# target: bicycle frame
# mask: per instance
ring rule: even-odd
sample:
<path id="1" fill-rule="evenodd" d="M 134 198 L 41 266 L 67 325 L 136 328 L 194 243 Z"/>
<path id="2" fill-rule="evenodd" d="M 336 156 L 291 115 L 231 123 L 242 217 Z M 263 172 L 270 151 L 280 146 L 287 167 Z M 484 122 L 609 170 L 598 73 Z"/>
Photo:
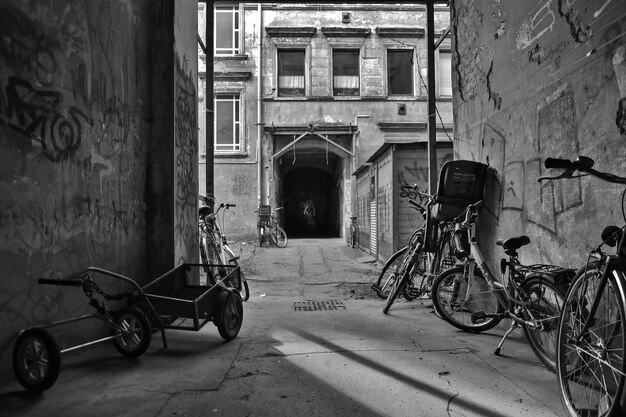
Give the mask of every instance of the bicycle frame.
<path id="1" fill-rule="evenodd" d="M 499 304 L 505 309 L 503 316 L 510 319 L 519 324 L 525 325 L 532 328 L 542 329 L 542 322 L 538 322 L 532 315 L 532 311 L 528 311 L 531 320 L 525 320 L 511 313 L 515 306 L 528 306 L 531 302 L 520 299 L 511 294 L 511 289 L 514 294 L 520 294 L 524 295 L 524 291 L 521 287 L 520 283 L 515 279 L 519 277 L 517 270 L 520 265 L 516 257 L 510 255 L 507 264 L 508 275 L 503 268 L 503 277 L 508 276 L 508 289 L 503 280 L 498 280 L 489 267 L 478 245 L 476 235 L 476 226 L 475 222 L 477 215 L 477 211 L 472 204 L 468 209 L 467 215 L 462 227 L 467 231 L 470 248 L 470 252 L 465 260 L 466 276 L 472 277 L 474 272 L 473 268 L 478 267 Z M 467 302 L 471 294 L 472 281 L 470 280 L 468 283 L 464 301 Z M 458 241 L 455 235 L 455 247 L 461 247 Z M 542 320 L 551 320 L 559 317 L 550 317 Z M 505 339 L 508 335 L 509 331 L 505 335 Z"/>

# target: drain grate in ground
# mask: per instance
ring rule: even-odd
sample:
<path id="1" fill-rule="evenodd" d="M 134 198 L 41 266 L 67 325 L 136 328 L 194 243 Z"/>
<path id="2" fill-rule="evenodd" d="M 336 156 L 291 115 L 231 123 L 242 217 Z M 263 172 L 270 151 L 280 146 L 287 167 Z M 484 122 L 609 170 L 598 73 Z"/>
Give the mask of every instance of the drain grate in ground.
<path id="1" fill-rule="evenodd" d="M 298 301 L 294 302 L 294 311 L 323 311 L 344 309 L 345 311 L 346 308 L 342 301 L 331 300 L 325 301 L 312 301 Z"/>

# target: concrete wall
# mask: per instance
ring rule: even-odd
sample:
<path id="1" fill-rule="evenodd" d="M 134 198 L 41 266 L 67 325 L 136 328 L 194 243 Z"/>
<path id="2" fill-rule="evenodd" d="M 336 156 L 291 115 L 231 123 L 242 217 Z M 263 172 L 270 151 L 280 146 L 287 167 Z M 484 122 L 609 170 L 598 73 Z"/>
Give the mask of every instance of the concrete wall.
<path id="1" fill-rule="evenodd" d="M 184 70 L 177 80 L 186 82 L 186 91 L 195 91 L 195 62 L 177 65 L 172 47 L 195 50 L 196 35 L 180 31 L 173 35 L 174 1 L 125 0 L 28 2 L 8 0 L 0 4 L 0 319 L 0 370 L 9 369 L 11 349 L 19 329 L 92 311 L 85 296 L 76 288 L 37 285 L 38 277 L 61 277 L 89 266 L 104 268 L 136 279 L 141 284 L 174 266 L 174 238 L 179 232 L 174 230 L 174 70 L 179 67 Z M 54 335 L 60 345 L 76 336 L 94 332 L 94 326 L 71 326 Z M 176 2 L 176 9 L 195 22 L 196 3 Z M 104 284 L 107 291 L 120 290 L 121 284 Z M 187 153 L 178 152 L 179 162 L 186 164 Z M 189 121 L 178 119 L 176 127 L 180 129 Z M 182 230 L 190 227 L 178 222 Z M 195 109 L 195 95 L 190 108 Z M 191 5 L 192 11 L 184 12 Z"/>
<path id="2" fill-rule="evenodd" d="M 481 245 L 495 261 L 502 255 L 493 243 L 495 239 L 521 234 L 531 236 L 532 244 L 521 251 L 524 260 L 578 266 L 585 262 L 587 252 L 599 243 L 601 231 L 607 224 L 622 224 L 620 193 L 623 188 L 588 178 L 557 182 L 537 183 L 538 177 L 551 174 L 542 166 L 546 157 L 574 158 L 579 154 L 594 158 L 597 169 L 626 175 L 626 112 L 626 39 L 622 36 L 626 29 L 626 1 L 591 2 L 581 9 L 579 2 L 552 0 L 513 2 L 461 0 L 453 3 L 453 70 L 456 157 L 484 162 L 496 169 L 497 179 L 490 185 L 491 202 L 482 222 Z"/>

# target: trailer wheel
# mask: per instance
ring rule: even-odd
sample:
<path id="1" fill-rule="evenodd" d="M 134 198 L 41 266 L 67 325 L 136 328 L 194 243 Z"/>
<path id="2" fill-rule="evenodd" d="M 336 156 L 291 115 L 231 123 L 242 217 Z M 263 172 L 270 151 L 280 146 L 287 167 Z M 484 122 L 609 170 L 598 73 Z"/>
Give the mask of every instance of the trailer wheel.
<path id="1" fill-rule="evenodd" d="M 121 335 L 113 340 L 114 345 L 119 352 L 123 355 L 130 358 L 135 358 L 143 354 L 149 346 L 151 339 L 151 332 L 149 323 L 143 312 L 135 308 L 124 308 L 117 313 L 114 320 L 117 325 L 121 327 L 121 330 L 113 329 L 112 335 Z"/>
<path id="2" fill-rule="evenodd" d="M 51 387 L 56 381 L 60 371 L 60 365 L 61 361 L 59 348 L 50 333 L 40 328 L 32 328 L 24 331 L 19 335 L 14 346 L 12 359 L 14 372 L 17 380 L 26 390 L 37 392 L 43 391 Z"/>
<path id="3" fill-rule="evenodd" d="M 217 326 L 220 336 L 227 341 L 234 339 L 239 332 L 243 321 L 243 303 L 241 297 L 237 292 L 224 290 L 219 293 L 218 300 L 218 311 L 213 323 Z"/>

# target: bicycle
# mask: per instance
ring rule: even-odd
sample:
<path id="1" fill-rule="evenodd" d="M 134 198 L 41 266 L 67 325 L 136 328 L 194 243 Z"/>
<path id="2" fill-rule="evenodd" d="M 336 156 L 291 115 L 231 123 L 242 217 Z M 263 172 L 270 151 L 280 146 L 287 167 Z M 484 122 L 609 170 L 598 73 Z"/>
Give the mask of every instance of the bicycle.
<path id="1" fill-rule="evenodd" d="M 229 271 L 224 265 L 238 265 L 239 256 L 236 256 L 228 244 L 226 236 L 220 231 L 219 223 L 224 224 L 224 217 L 226 209 L 232 213 L 231 207 L 236 207 L 236 204 L 227 204 L 221 203 L 214 214 L 209 204 L 213 199 L 200 195 L 201 204 L 199 208 L 199 233 L 198 231 L 200 253 L 202 262 L 205 266 L 205 272 L 207 276 L 214 277 L 218 276 L 225 277 Z M 231 285 L 238 290 L 243 301 L 247 301 L 250 296 L 248 284 L 243 272 L 240 269 L 240 282 L 232 282 Z M 223 209 L 221 223 L 219 220 L 218 213 Z"/>
<path id="2" fill-rule="evenodd" d="M 424 250 L 424 238 L 427 229 L 426 225 L 422 228 L 415 231 L 410 238 L 408 244 L 393 254 L 386 263 L 378 277 L 377 282 L 371 287 L 379 297 L 388 300 L 382 312 L 386 314 L 401 292 L 405 299 L 411 301 L 430 292 L 434 278 L 443 266 L 450 266 L 451 241 L 447 232 L 445 223 L 440 223 L 437 227 L 441 230 L 440 237 L 437 241 L 436 248 L 432 254 Z M 420 213 L 428 223 L 427 214 L 434 203 L 434 196 L 420 191 L 416 185 L 411 186 L 403 185 L 402 189 L 410 197 L 408 203 Z M 420 198 L 420 204 L 415 200 Z"/>
<path id="3" fill-rule="evenodd" d="M 269 206 L 260 206 L 259 210 L 254 212 L 259 213 L 259 245 L 261 248 L 266 234 L 269 238 L 269 241 L 275 246 L 282 248 L 286 247 L 288 242 L 288 238 L 285 231 L 278 223 L 276 212 L 284 208 L 282 207 L 278 207 L 275 212 L 271 212 Z"/>
<path id="4" fill-rule="evenodd" d="M 624 360 L 626 355 L 626 241 L 624 227 L 610 225 L 604 228 L 601 237 L 603 242 L 589 254 L 587 265 L 578 271 L 565 298 L 565 303 L 558 327 L 557 350 L 557 375 L 561 400 L 569 416 L 626 416 L 626 364 Z M 594 162 L 591 158 L 580 156 L 575 160 L 546 158 L 544 167 L 564 170 L 560 175 L 553 177 L 541 177 L 539 181 L 581 177 L 589 175 L 609 183 L 626 185 L 626 178 L 592 169 Z M 626 223 L 626 188 L 622 193 L 622 216 Z M 614 254 L 607 254 L 601 249 L 604 245 L 615 248 Z"/>
<path id="5" fill-rule="evenodd" d="M 519 236 L 497 241 L 496 244 L 502 247 L 508 258 L 500 260 L 502 280 L 498 280 L 489 268 L 477 243 L 476 234 L 476 224 L 479 209 L 484 202 L 480 201 L 467 207 L 466 211 L 454 220 L 455 228 L 454 239 L 458 240 L 465 233 L 470 246 L 457 254 L 465 259 L 464 264 L 444 271 L 438 276 L 433 284 L 432 297 L 435 312 L 444 320 L 455 327 L 464 331 L 477 333 L 492 329 L 503 319 L 511 319 L 511 324 L 494 351 L 494 355 L 500 355 L 503 344 L 513 330 L 521 326 L 532 349 L 548 370 L 556 371 L 556 344 L 557 326 L 564 300 L 565 289 L 576 270 L 546 264 L 522 265 L 518 258 L 518 249 L 530 243 L 528 236 Z M 460 243 L 456 243 L 455 248 L 463 247 Z"/>

